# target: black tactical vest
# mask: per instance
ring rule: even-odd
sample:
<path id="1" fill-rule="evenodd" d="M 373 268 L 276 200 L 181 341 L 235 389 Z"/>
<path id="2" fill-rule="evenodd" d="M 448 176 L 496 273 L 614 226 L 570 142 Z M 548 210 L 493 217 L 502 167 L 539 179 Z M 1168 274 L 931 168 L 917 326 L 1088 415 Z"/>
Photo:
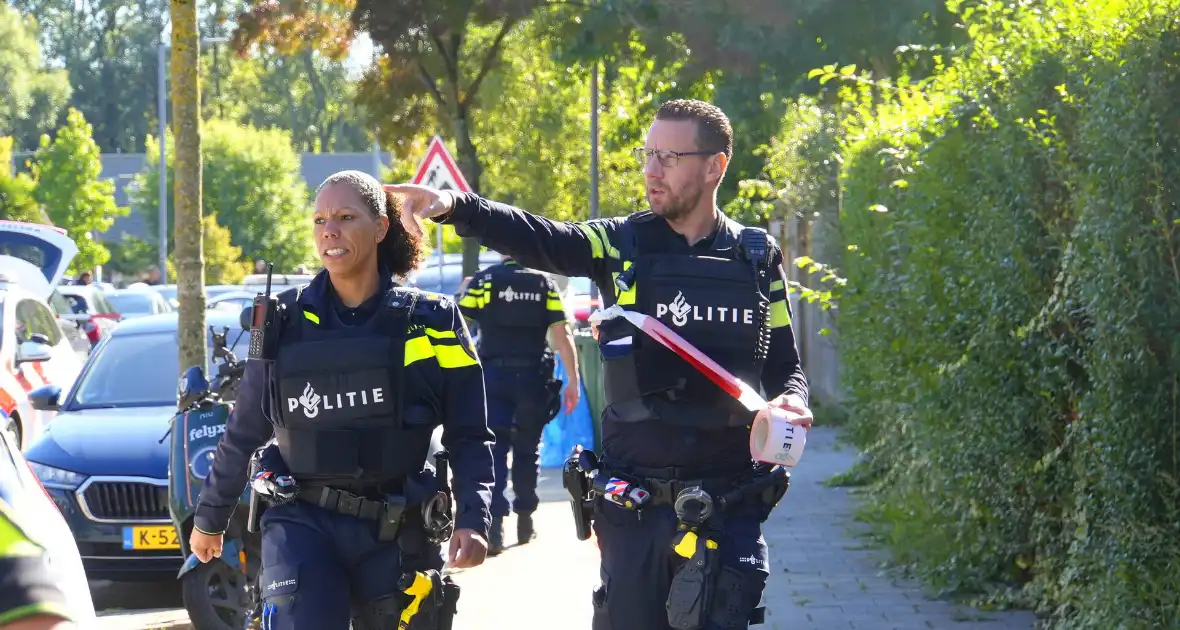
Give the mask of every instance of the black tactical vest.
<path id="1" fill-rule="evenodd" d="M 343 326 L 332 307 L 322 309 L 319 326 L 306 319 L 299 303 L 289 304 L 279 349 L 272 371 L 272 397 L 277 416 L 274 420 L 278 447 L 292 475 L 299 479 L 345 482 L 382 482 L 399 480 L 421 469 L 428 449 L 434 422 L 406 422 L 405 379 L 405 345 L 418 293 L 413 288 L 395 287 L 387 293 L 380 308 L 365 324 L 354 327 Z"/>
<path id="2" fill-rule="evenodd" d="M 525 269 L 515 264 L 501 266 L 492 270 L 490 293 L 484 316 L 481 320 L 480 357 L 485 360 L 500 358 L 535 358 L 539 365 L 546 347 L 546 334 L 548 326 L 548 283 L 543 275 Z"/>
<path id="3" fill-rule="evenodd" d="M 769 300 L 760 287 L 768 264 L 767 238 L 763 231 L 745 227 L 739 242 L 723 250 L 723 234 L 717 234 L 712 251 L 704 255 L 674 254 L 653 250 L 651 245 L 640 242 L 638 225 L 625 224 L 620 253 L 629 271 L 620 276 L 620 284 L 627 286 L 617 303 L 624 308 L 653 316 L 743 381 L 757 389 L 769 339 Z M 692 365 L 619 317 L 599 325 L 599 344 L 622 343 L 630 336 L 631 352 L 621 355 L 604 347 L 604 385 L 609 418 L 623 422 L 657 420 L 664 423 L 709 429 L 747 424 L 749 413 Z"/>

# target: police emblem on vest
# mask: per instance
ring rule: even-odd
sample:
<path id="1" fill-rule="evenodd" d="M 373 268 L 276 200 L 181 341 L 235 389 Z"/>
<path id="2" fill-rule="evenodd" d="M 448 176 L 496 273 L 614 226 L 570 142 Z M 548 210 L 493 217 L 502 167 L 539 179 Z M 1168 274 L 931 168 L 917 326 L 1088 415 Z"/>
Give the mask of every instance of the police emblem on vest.
<path id="1" fill-rule="evenodd" d="M 278 447 L 292 475 L 300 479 L 396 480 L 421 469 L 433 426 L 407 426 L 404 422 L 404 376 L 405 344 L 410 328 L 410 317 L 416 303 L 416 290 L 396 287 L 388 293 L 381 308 L 365 323 L 354 327 L 343 326 L 331 307 L 316 316 L 325 325 L 315 324 L 303 316 L 299 303 L 288 309 L 273 371 L 272 393 L 278 417 L 274 419 Z"/>
<path id="2" fill-rule="evenodd" d="M 543 275 L 515 266 L 497 268 L 492 275 L 492 290 L 496 292 L 497 299 L 490 301 L 486 308 L 487 315 L 481 342 L 481 356 L 491 358 L 511 356 L 535 357 L 538 363 L 545 348 L 545 332 L 548 326 L 547 308 L 548 286 Z"/>
<path id="3" fill-rule="evenodd" d="M 655 317 L 746 383 L 757 386 L 769 338 L 769 300 L 761 288 L 766 261 L 765 232 L 745 228 L 739 241 L 719 232 L 713 250 L 700 256 L 644 250 L 638 241 L 638 226 L 631 222 L 625 225 L 633 239 L 622 258 L 631 258 L 627 280 L 620 283 L 619 305 Z M 686 403 L 675 417 L 660 417 L 660 421 L 697 426 L 726 425 L 733 413 L 743 413 L 725 393 L 679 356 L 634 330 L 622 318 L 600 324 L 600 345 L 631 338 L 631 352 L 626 357 L 609 352 L 614 358 L 604 360 L 607 405 L 634 410 L 639 402 L 653 396 Z M 763 245 L 757 261 L 745 255 L 746 240 Z M 619 421 L 640 421 L 622 416 Z"/>

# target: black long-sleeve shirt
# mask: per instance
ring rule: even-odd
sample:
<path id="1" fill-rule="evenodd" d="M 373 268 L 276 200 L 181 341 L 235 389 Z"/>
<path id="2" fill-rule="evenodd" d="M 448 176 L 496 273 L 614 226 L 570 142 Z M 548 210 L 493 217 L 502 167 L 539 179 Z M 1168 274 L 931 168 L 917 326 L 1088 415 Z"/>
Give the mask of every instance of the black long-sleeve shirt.
<path id="1" fill-rule="evenodd" d="M 453 210 L 439 220 L 454 226 L 459 235 L 474 238 L 490 249 L 509 255 L 525 266 L 562 275 L 588 277 L 599 287 L 605 306 L 613 305 L 618 297 L 612 276 L 611 259 L 619 257 L 617 233 L 627 218 L 610 218 L 579 222 L 556 222 L 508 205 L 488 200 L 473 194 L 458 193 Z M 768 354 L 762 370 L 761 383 L 769 399 L 786 393 L 799 395 L 806 403 L 808 399 L 808 384 L 802 368 L 791 324 L 791 315 L 781 249 L 772 241 L 771 263 L 779 276 L 769 280 L 770 321 L 771 333 Z M 690 443 L 679 449 L 664 449 L 665 457 L 654 456 L 642 466 L 687 466 L 718 455 L 718 447 L 726 453 L 722 458 L 733 459 L 749 455 L 748 444 L 741 443 L 741 436 L 729 436 L 727 445 L 716 444 L 715 435 L 692 436 L 689 430 L 680 432 Z M 663 239 L 662 248 L 671 253 L 707 253 L 717 235 L 717 230 L 692 246 L 664 220 L 657 217 L 643 223 L 644 242 L 653 237 Z M 657 436 L 651 428 L 635 427 L 619 432 L 603 427 L 604 451 L 611 452 L 613 439 L 633 441 L 644 440 L 658 441 L 665 436 Z M 728 222 L 719 219 L 717 229 L 732 229 Z"/>
<path id="2" fill-rule="evenodd" d="M 405 343 L 417 350 L 428 343 L 434 353 L 428 357 L 417 351 L 407 354 L 405 393 L 405 406 L 418 405 L 437 410 L 443 429 L 442 444 L 449 453 L 454 476 L 453 485 L 457 505 L 456 528 L 473 530 L 486 536 L 490 521 L 490 507 L 493 472 L 491 448 L 495 435 L 488 429 L 483 374 L 464 321 L 451 297 L 428 293 L 418 302 L 412 317 L 415 329 Z M 275 413 L 266 394 L 271 377 L 271 361 L 249 360 L 238 392 L 238 396 L 199 499 L 194 524 L 199 530 L 211 533 L 224 532 L 247 482 L 250 454 L 273 436 L 273 426 L 269 419 Z M 355 309 L 346 308 L 335 298 L 324 271 L 302 292 L 298 305 L 309 304 L 317 312 L 334 307 L 345 324 L 373 317 L 390 285 L 388 281 L 376 295 Z"/>

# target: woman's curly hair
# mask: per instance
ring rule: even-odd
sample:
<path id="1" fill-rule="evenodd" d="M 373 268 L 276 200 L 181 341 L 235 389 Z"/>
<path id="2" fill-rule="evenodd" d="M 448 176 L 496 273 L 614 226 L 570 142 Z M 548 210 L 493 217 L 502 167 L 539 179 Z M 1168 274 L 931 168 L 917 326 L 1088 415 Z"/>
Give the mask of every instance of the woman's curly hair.
<path id="1" fill-rule="evenodd" d="M 391 274 L 405 275 L 414 270 L 421 263 L 425 256 L 422 239 L 406 230 L 401 221 L 403 201 L 401 196 L 386 191 L 378 180 L 366 173 L 354 170 L 347 170 L 332 174 L 318 187 L 317 192 L 332 184 L 345 184 L 358 194 L 374 217 L 385 216 L 389 218 L 389 228 L 383 240 L 378 243 L 378 264 Z"/>

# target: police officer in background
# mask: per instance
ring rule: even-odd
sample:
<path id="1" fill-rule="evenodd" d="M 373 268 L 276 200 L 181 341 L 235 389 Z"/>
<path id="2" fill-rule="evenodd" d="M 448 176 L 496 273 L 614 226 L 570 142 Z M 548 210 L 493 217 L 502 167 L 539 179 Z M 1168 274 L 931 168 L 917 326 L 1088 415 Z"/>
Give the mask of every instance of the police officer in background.
<path id="1" fill-rule="evenodd" d="M 810 425 L 807 385 L 792 332 L 782 252 L 763 230 L 743 227 L 720 212 L 715 195 L 732 155 L 732 127 L 722 110 L 694 99 L 663 103 L 636 155 L 643 171 L 650 209 L 627 217 L 559 223 L 478 196 L 409 185 L 386 187 L 407 196 L 404 219 L 411 231 L 419 231 L 418 217 L 454 225 L 457 231 L 532 268 L 570 276 L 589 276 L 599 287 L 606 303 L 654 316 L 748 383 L 760 383 L 774 406 L 799 413 L 799 424 Z M 784 470 L 754 465 L 749 448 L 749 427 L 754 417 L 681 359 L 618 317 L 598 325 L 607 403 L 603 416 L 599 477 L 626 479 L 652 493 L 649 502 L 636 510 L 605 499 L 624 487 L 614 483 L 596 500 L 593 525 L 602 554 L 602 584 L 593 595 L 595 630 L 729 629 L 760 623 L 763 610 L 758 606 L 770 566 L 760 526 L 786 490 Z M 702 494 L 740 498 L 723 506 L 715 501 L 707 520 Z M 685 550 L 687 521 L 693 519 L 704 528 Z M 745 491 L 766 477 L 777 481 L 760 491 Z M 678 499 L 695 497 L 683 503 L 683 517 L 675 508 Z M 684 557 L 696 554 L 703 562 L 689 562 Z"/>
<path id="2" fill-rule="evenodd" d="M 449 559 L 455 568 L 475 567 L 484 560 L 493 474 L 491 447 L 494 436 L 487 427 L 482 372 L 464 321 L 451 298 L 396 285 L 391 277 L 411 271 L 423 257 L 421 242 L 398 222 L 401 198 L 383 191 L 379 182 L 363 172 L 345 171 L 332 175 L 318 188 L 313 219 L 315 244 L 324 268 L 306 287 L 290 289 L 277 296 L 280 306 L 272 355 L 265 342 L 259 359 L 252 350 L 233 410 L 199 499 L 190 545 L 203 563 L 221 554 L 223 537 L 247 480 L 250 455 L 274 435 L 281 470 L 263 470 L 270 475 L 294 477 L 297 489 L 294 501 L 272 503 L 262 515 L 262 626 L 269 629 L 345 630 L 355 616 L 357 629 L 396 628 L 406 602 L 406 572 L 437 570 L 444 564 L 441 549 L 426 537 L 420 497 L 410 492 L 432 476 L 424 464 L 434 428 L 444 426 L 442 442 L 453 462 L 457 514 Z"/>
<path id="3" fill-rule="evenodd" d="M 461 312 L 478 323 L 480 328 L 479 356 L 484 369 L 488 411 L 488 423 L 497 436 L 494 448 L 495 476 L 491 508 L 493 519 L 489 536 L 489 556 L 503 552 L 503 520 L 510 512 L 505 494 L 508 476 L 507 453 L 512 452 L 512 485 L 515 498 L 512 508 L 517 515 L 517 544 L 526 544 L 535 536 L 532 515 L 540 502 L 536 492 L 539 473 L 539 445 L 543 428 L 555 415 L 549 403 L 558 392 L 551 390 L 554 366 L 551 361 L 545 361 L 547 333 L 552 333 L 554 344 L 569 377 L 562 396 L 567 414 L 577 405 L 580 389 L 576 352 L 562 303 L 553 282 L 543 274 L 523 267 L 507 256 L 503 261 L 480 272 L 469 282 L 459 305 Z"/>

